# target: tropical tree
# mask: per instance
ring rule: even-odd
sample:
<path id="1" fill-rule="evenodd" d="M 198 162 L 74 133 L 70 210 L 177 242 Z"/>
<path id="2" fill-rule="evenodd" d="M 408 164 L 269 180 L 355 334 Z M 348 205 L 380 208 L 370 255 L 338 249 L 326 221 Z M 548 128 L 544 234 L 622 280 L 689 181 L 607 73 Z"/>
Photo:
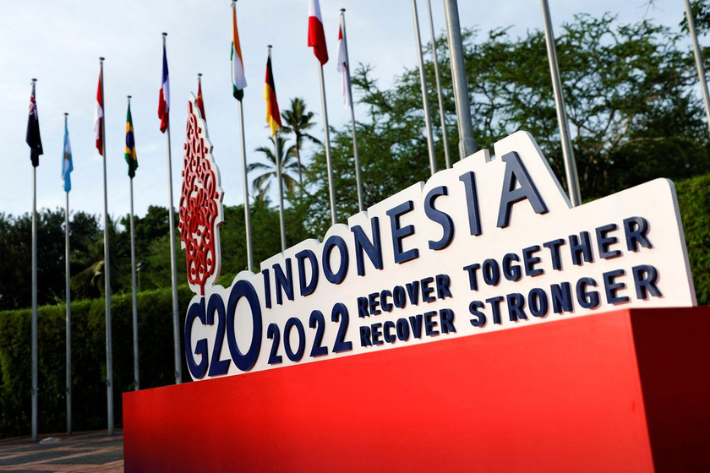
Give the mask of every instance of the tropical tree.
<path id="1" fill-rule="evenodd" d="M 105 292 L 105 267 L 103 230 L 97 230 L 94 235 L 85 245 L 84 250 L 73 257 L 77 263 L 85 268 L 71 276 L 72 292 L 77 299 L 102 297 Z M 127 278 L 130 273 L 130 237 L 128 232 L 118 230 L 119 221 L 109 218 L 109 237 L 111 289 L 112 293 L 120 293 L 127 285 Z"/>
<path id="2" fill-rule="evenodd" d="M 293 133 L 295 137 L 295 145 L 293 148 L 297 161 L 299 186 L 302 186 L 302 174 L 301 151 L 305 140 L 320 145 L 321 141 L 307 132 L 316 125 L 313 121 L 314 113 L 306 110 L 306 105 L 303 98 L 292 98 L 290 108 L 281 113 L 285 124 L 282 128 L 282 132 L 289 134 Z"/>
<path id="3" fill-rule="evenodd" d="M 272 146 L 268 147 L 258 147 L 255 151 L 262 153 L 268 162 L 258 162 L 250 163 L 246 172 L 259 174 L 253 178 L 252 184 L 254 192 L 257 196 L 257 200 L 264 200 L 273 180 L 277 178 L 276 154 L 273 153 L 275 149 L 278 154 L 281 170 L 281 177 L 284 185 L 287 191 L 293 191 L 296 186 L 296 181 L 292 175 L 297 169 L 297 164 L 294 159 L 297 155 L 294 151 L 295 145 L 287 147 L 287 140 L 278 131 L 276 136 L 268 138 Z"/>

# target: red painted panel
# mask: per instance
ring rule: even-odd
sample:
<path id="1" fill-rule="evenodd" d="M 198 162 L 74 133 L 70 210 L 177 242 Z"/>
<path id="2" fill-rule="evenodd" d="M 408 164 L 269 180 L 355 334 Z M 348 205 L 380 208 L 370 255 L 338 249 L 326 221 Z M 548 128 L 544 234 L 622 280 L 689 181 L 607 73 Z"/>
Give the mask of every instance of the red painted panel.
<path id="1" fill-rule="evenodd" d="M 688 331 L 688 327 L 706 327 L 710 316 L 709 307 L 682 314 L 684 324 L 677 323 L 676 316 L 660 309 L 652 309 L 632 312 L 632 321 L 639 368 L 643 389 L 654 462 L 658 471 L 678 472 L 697 471 L 710 472 L 710 390 L 710 366 L 709 362 L 710 332 L 706 329 Z M 704 453 L 700 455 L 678 455 L 683 451 Z"/>
<path id="2" fill-rule="evenodd" d="M 652 353 L 660 342 L 681 345 L 694 332 L 691 344 L 710 339 L 710 308 L 621 311 L 514 329 L 214 380 L 124 394 L 124 442 L 126 471 L 541 471 L 653 471 L 654 456 L 659 465 L 678 456 L 700 458 L 699 443 L 682 441 L 708 420 L 706 406 L 697 421 L 692 415 L 702 402 L 669 402 L 657 399 L 689 392 L 703 400 L 710 396 L 708 382 L 696 383 L 710 362 L 708 351 L 666 351 L 665 365 L 657 363 Z M 643 402 L 652 407 L 650 441 Z M 674 318 L 673 325 L 654 323 L 653 317 Z M 664 378 L 678 387 L 675 391 L 664 388 Z M 671 429 L 672 435 L 658 435 L 657 430 Z M 673 368 L 681 363 L 684 367 L 674 375 Z M 677 426 L 673 419 L 685 419 Z"/>

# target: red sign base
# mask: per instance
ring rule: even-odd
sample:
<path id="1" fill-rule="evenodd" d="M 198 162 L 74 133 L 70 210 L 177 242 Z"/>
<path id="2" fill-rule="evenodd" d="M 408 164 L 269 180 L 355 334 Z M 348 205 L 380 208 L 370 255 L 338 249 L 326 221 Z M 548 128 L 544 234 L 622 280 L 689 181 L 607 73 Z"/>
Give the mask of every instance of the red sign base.
<path id="1" fill-rule="evenodd" d="M 701 308 L 624 310 L 291 367 L 123 394 L 125 471 L 231 471 L 500 471 L 595 472 L 710 471 L 710 306 Z"/>

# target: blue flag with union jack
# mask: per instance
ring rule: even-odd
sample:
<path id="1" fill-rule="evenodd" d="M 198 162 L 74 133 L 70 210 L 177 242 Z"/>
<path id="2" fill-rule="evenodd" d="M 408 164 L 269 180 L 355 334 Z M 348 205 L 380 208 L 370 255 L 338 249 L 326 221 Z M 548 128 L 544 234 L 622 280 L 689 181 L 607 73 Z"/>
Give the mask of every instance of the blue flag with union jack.
<path id="1" fill-rule="evenodd" d="M 39 164 L 39 156 L 43 154 L 43 150 L 40 133 L 39 123 L 36 100 L 35 99 L 35 85 L 33 81 L 30 103 L 28 123 L 26 137 L 26 142 L 30 148 L 32 165 L 36 168 Z"/>

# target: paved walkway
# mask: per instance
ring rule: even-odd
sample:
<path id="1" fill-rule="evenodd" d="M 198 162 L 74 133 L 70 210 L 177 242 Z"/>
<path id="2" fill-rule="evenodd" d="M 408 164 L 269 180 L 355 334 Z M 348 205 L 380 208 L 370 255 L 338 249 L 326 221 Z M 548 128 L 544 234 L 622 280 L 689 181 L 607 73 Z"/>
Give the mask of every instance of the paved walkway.
<path id="1" fill-rule="evenodd" d="M 0 472 L 18 472 L 27 473 L 50 472 L 79 472 L 84 473 L 103 472 L 123 472 L 124 468 L 123 453 L 123 436 L 122 431 L 117 431 L 115 436 L 109 436 L 104 432 L 88 432 L 71 435 L 40 436 L 40 443 L 32 442 L 29 437 L 0 440 Z"/>

